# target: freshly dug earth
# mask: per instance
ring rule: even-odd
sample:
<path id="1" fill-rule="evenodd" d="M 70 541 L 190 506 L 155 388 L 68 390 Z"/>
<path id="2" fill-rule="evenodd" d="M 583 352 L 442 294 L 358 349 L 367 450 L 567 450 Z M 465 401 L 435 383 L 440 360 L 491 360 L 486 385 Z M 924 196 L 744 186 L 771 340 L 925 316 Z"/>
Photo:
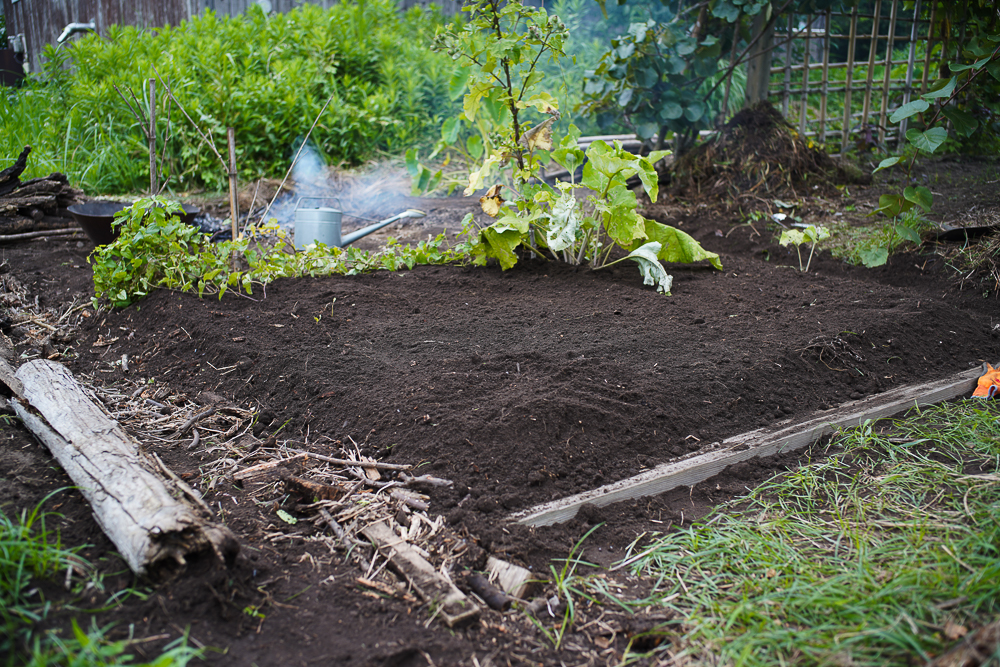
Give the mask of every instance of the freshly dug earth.
<path id="1" fill-rule="evenodd" d="M 510 512 L 617 480 L 696 451 L 720 439 L 910 383 L 938 379 L 1000 357 L 1000 314 L 995 293 L 957 289 L 947 267 L 933 254 L 902 253 L 878 270 L 855 269 L 820 253 L 807 275 L 759 224 L 734 226 L 720 214 L 665 205 L 647 208 L 647 215 L 681 227 L 721 257 L 725 269 L 673 266 L 673 296 L 656 295 L 629 265 L 596 272 L 527 259 L 513 269 L 423 266 L 411 272 L 279 281 L 247 298 L 203 299 L 162 290 L 126 310 L 89 317 L 70 367 L 96 384 L 150 382 L 195 396 L 208 391 L 260 412 L 257 433 L 336 457 L 353 439 L 363 454 L 390 462 L 420 464 L 419 470 L 456 483 L 431 492 L 431 513 L 444 515 L 452 529 L 489 553 L 544 573 L 596 524 L 606 522 L 583 543 L 583 558 L 607 565 L 639 535 L 687 523 L 797 461 L 798 454 L 742 464 L 694 488 L 601 509 L 588 509 L 566 525 L 533 529 L 504 522 Z M 148 656 L 188 626 L 195 641 L 223 650 L 207 657 L 215 665 L 332 664 L 503 664 L 616 663 L 631 634 L 655 621 L 606 613 L 617 634 L 595 642 L 600 630 L 577 631 L 557 653 L 518 612 L 489 612 L 474 626 L 448 632 L 424 607 L 399 597 L 372 597 L 354 582 L 361 572 L 312 538 L 318 528 L 283 525 L 273 504 L 259 505 L 224 478 L 209 490 L 199 471 L 219 453 L 187 449 L 187 440 L 156 449 L 175 472 L 195 482 L 244 544 L 244 553 L 231 573 L 198 563 L 191 574 L 95 616 L 101 622 L 134 623 L 136 636 L 163 636 L 134 650 Z M 69 300 L 88 291 L 87 245 L 51 240 L 9 248 L 5 260 L 43 304 Z M 52 489 L 70 484 L 41 446 L 16 425 L 3 425 L 0 482 L 7 514 L 36 504 Z M 64 544 L 93 544 L 84 554 L 115 575 L 81 604 L 97 607 L 131 581 L 75 491 L 62 491 L 45 507 L 60 512 Z M 428 222 L 456 227 L 462 212 L 450 204 Z M 607 575 L 612 584 L 638 593 L 646 585 L 619 572 Z M 129 357 L 127 379 L 117 360 Z M 878 199 L 873 189 L 861 201 Z"/>
<path id="2" fill-rule="evenodd" d="M 822 148 L 806 137 L 800 136 L 771 103 L 764 101 L 739 112 L 712 138 L 690 151 L 677 161 L 672 171 L 671 192 L 690 200 L 694 199 L 726 197 L 738 205 L 758 209 L 772 198 L 796 198 L 819 186 L 829 189 L 832 183 L 871 183 L 871 176 L 849 163 L 833 159 Z"/>

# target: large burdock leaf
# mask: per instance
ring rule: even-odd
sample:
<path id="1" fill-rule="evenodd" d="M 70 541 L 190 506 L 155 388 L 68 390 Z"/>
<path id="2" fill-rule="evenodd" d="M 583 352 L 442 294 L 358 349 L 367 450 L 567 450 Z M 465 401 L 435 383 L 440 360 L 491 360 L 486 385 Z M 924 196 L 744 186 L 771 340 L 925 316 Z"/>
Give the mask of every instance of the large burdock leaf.
<path id="1" fill-rule="evenodd" d="M 481 236 L 485 249 L 486 256 L 496 258 L 504 271 L 516 265 L 518 259 L 514 251 L 521 241 L 521 233 L 515 229 L 505 226 L 498 228 L 491 226 L 482 230 Z"/>
<path id="2" fill-rule="evenodd" d="M 722 270 L 722 265 L 718 254 L 705 250 L 693 237 L 678 229 L 650 220 L 645 220 L 645 230 L 648 240 L 660 243 L 662 247 L 658 252 L 658 258 L 668 262 L 681 263 L 691 263 L 703 260 L 707 260 L 714 268 Z"/>
<path id="3" fill-rule="evenodd" d="M 672 287 L 672 278 L 660 263 L 658 256 L 661 251 L 661 244 L 653 241 L 647 243 L 632 251 L 626 258 L 637 262 L 645 285 L 655 285 L 658 292 L 669 295 Z"/>
<path id="4" fill-rule="evenodd" d="M 581 218 L 576 199 L 571 191 L 565 191 L 553 207 L 550 216 L 550 224 L 546 232 L 546 242 L 549 248 L 556 252 L 561 251 L 571 246 L 575 241 Z"/>

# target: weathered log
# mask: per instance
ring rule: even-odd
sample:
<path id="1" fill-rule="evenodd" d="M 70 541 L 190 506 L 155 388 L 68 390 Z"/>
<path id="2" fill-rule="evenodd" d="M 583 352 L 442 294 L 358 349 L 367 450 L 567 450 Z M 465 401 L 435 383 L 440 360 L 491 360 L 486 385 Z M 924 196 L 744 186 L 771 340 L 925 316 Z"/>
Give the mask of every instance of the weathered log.
<path id="1" fill-rule="evenodd" d="M 184 490 L 174 482 L 155 473 L 153 464 L 140 453 L 138 445 L 121 427 L 92 402 L 66 368 L 54 362 L 39 359 L 28 362 L 18 369 L 15 376 L 23 385 L 22 401 L 12 401 L 18 415 L 29 429 L 46 445 L 91 505 L 97 521 L 134 572 L 158 578 L 174 573 L 185 566 L 187 558 L 202 553 L 214 553 L 221 562 L 231 563 L 239 549 L 239 544 L 228 528 L 213 522 L 210 514 L 186 501 Z"/>

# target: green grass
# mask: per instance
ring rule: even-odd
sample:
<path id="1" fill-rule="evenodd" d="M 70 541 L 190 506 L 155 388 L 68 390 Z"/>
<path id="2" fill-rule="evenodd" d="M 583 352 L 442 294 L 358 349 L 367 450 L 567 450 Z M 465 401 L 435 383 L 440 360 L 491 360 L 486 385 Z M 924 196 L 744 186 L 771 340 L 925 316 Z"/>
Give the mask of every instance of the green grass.
<path id="1" fill-rule="evenodd" d="M 78 587 L 81 580 L 100 589 L 100 580 L 90 565 L 78 555 L 80 548 L 66 549 L 61 543 L 59 533 L 48 528 L 46 520 L 60 515 L 42 512 L 42 505 L 57 492 L 49 495 L 30 512 L 22 511 L 19 516 L 11 517 L 0 510 L 0 624 L 3 632 L 0 636 L 0 664 L 9 665 L 87 667 L 134 664 L 133 655 L 126 653 L 132 641 L 110 641 L 106 637 L 109 628 L 99 628 L 93 620 L 89 631 L 83 631 L 75 618 L 71 622 L 71 636 L 63 637 L 58 630 L 39 631 L 39 625 L 61 606 L 59 602 L 46 599 L 39 584 L 46 580 L 61 580 L 64 572 L 73 567 Z M 166 646 L 165 652 L 149 664 L 156 667 L 182 667 L 203 653 L 188 646 L 185 636 Z"/>
<path id="2" fill-rule="evenodd" d="M 967 401 L 922 409 L 893 424 L 889 438 L 868 424 L 840 434 L 831 445 L 841 453 L 773 478 L 738 503 L 719 510 L 702 523 L 659 537 L 620 564 L 656 581 L 655 593 L 639 604 L 674 610 L 680 620 L 663 632 L 674 640 L 669 650 L 734 665 L 816 664 L 911 665 L 943 652 L 951 643 L 944 628 L 973 628 L 993 620 L 1000 608 L 1000 411 L 993 402 Z M 966 474 L 974 464 L 981 466 L 985 473 Z"/>

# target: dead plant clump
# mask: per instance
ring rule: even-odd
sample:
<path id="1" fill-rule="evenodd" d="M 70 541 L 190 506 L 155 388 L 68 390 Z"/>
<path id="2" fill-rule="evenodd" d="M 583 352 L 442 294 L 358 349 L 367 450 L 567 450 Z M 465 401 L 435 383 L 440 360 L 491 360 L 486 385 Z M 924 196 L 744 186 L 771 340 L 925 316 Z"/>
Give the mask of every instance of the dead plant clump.
<path id="1" fill-rule="evenodd" d="M 743 204 L 755 199 L 763 201 L 778 198 L 797 198 L 813 186 L 850 182 L 870 182 L 870 176 L 848 162 L 834 159 L 819 146 L 797 132 L 769 102 L 764 101 L 739 112 L 713 137 L 677 160 L 672 179 L 671 192 L 677 196 L 692 199 L 707 197 L 731 199 L 734 203 Z"/>

